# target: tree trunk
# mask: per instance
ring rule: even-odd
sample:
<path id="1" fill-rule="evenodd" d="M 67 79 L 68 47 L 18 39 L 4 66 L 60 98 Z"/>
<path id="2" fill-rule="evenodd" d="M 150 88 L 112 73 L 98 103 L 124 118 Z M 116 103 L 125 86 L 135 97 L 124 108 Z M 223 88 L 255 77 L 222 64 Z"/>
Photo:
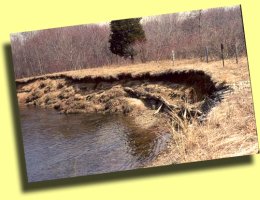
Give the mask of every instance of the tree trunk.
<path id="1" fill-rule="evenodd" d="M 202 42 L 201 27 L 201 18 L 202 12 L 201 14 L 202 10 L 199 10 L 199 41 L 200 39 L 199 43 L 200 41 L 199 48 L 199 53 L 201 63 L 203 59 L 202 50 Z"/>

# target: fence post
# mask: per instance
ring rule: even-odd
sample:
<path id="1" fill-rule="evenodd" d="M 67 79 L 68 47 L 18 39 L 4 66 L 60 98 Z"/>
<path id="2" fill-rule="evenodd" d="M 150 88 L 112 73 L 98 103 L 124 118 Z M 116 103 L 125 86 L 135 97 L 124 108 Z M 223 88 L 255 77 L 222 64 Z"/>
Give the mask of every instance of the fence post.
<path id="1" fill-rule="evenodd" d="M 208 64 L 208 47 L 205 47 L 205 53 L 206 61 Z"/>
<path id="2" fill-rule="evenodd" d="M 174 67 L 175 57 L 175 53 L 173 49 L 172 52 L 172 59 L 173 65 Z"/>
<path id="3" fill-rule="evenodd" d="M 238 50 L 237 46 L 238 46 L 236 42 L 235 47 L 235 52 L 236 60 L 236 64 L 238 64 Z"/>
<path id="4" fill-rule="evenodd" d="M 223 68 L 224 66 L 224 46 L 221 42 L 221 50 L 222 58 Z"/>

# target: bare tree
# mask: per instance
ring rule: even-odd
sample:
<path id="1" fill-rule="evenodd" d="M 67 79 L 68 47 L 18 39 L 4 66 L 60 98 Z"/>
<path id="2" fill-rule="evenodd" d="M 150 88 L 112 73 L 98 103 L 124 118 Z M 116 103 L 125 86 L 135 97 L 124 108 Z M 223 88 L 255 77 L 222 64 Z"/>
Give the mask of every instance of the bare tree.
<path id="1" fill-rule="evenodd" d="M 222 42 L 225 49 L 224 53 L 224 57 L 238 57 L 246 54 L 243 26 L 241 15 L 241 9 L 238 7 L 221 8 L 188 12 L 184 13 L 160 15 L 142 18 L 141 23 L 146 35 L 146 43 L 136 43 L 134 48 L 138 50 L 136 62 L 144 62 L 154 60 L 172 59 L 172 51 L 174 49 L 175 59 L 183 59 L 202 58 L 207 50 L 208 60 L 221 59 L 220 45 Z M 21 33 L 12 35 L 11 40 L 15 74 L 17 78 L 25 77 L 62 71 L 82 69 L 114 64 L 129 64 L 130 62 L 111 53 L 109 49 L 109 39 L 110 29 L 108 24 L 91 24 L 86 25 Z"/>

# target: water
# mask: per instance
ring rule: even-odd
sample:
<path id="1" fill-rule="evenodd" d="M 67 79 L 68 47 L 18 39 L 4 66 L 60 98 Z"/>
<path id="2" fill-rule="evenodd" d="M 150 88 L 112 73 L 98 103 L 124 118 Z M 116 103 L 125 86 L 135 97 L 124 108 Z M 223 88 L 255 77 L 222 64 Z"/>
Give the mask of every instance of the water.
<path id="1" fill-rule="evenodd" d="M 72 114 L 70 115 L 60 114 L 53 110 L 48 110 L 33 108 L 20 108 L 22 130 L 25 154 L 28 181 L 33 182 L 46 180 L 80 176 L 132 169 L 143 167 L 151 162 L 162 152 L 167 149 L 167 143 L 170 139 L 170 133 L 154 133 L 153 130 L 145 130 L 135 126 L 129 117 L 125 117 L 120 115 L 84 114 Z"/>

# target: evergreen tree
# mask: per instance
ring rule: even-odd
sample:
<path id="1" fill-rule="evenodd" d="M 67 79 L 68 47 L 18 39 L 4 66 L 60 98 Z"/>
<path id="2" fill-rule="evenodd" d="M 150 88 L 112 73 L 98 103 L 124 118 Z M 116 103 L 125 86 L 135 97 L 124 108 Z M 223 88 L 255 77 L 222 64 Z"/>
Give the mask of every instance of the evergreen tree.
<path id="1" fill-rule="evenodd" d="M 141 18 L 134 18 L 130 19 L 127 19 L 111 21 L 110 24 L 111 33 L 109 43 L 110 41 L 110 48 L 111 52 L 122 57 L 127 58 L 131 57 L 132 63 L 134 60 L 134 56 L 138 54 L 137 53 L 134 49 L 133 45 L 137 42 L 143 42 L 146 40 L 144 31 L 140 23 Z"/>

